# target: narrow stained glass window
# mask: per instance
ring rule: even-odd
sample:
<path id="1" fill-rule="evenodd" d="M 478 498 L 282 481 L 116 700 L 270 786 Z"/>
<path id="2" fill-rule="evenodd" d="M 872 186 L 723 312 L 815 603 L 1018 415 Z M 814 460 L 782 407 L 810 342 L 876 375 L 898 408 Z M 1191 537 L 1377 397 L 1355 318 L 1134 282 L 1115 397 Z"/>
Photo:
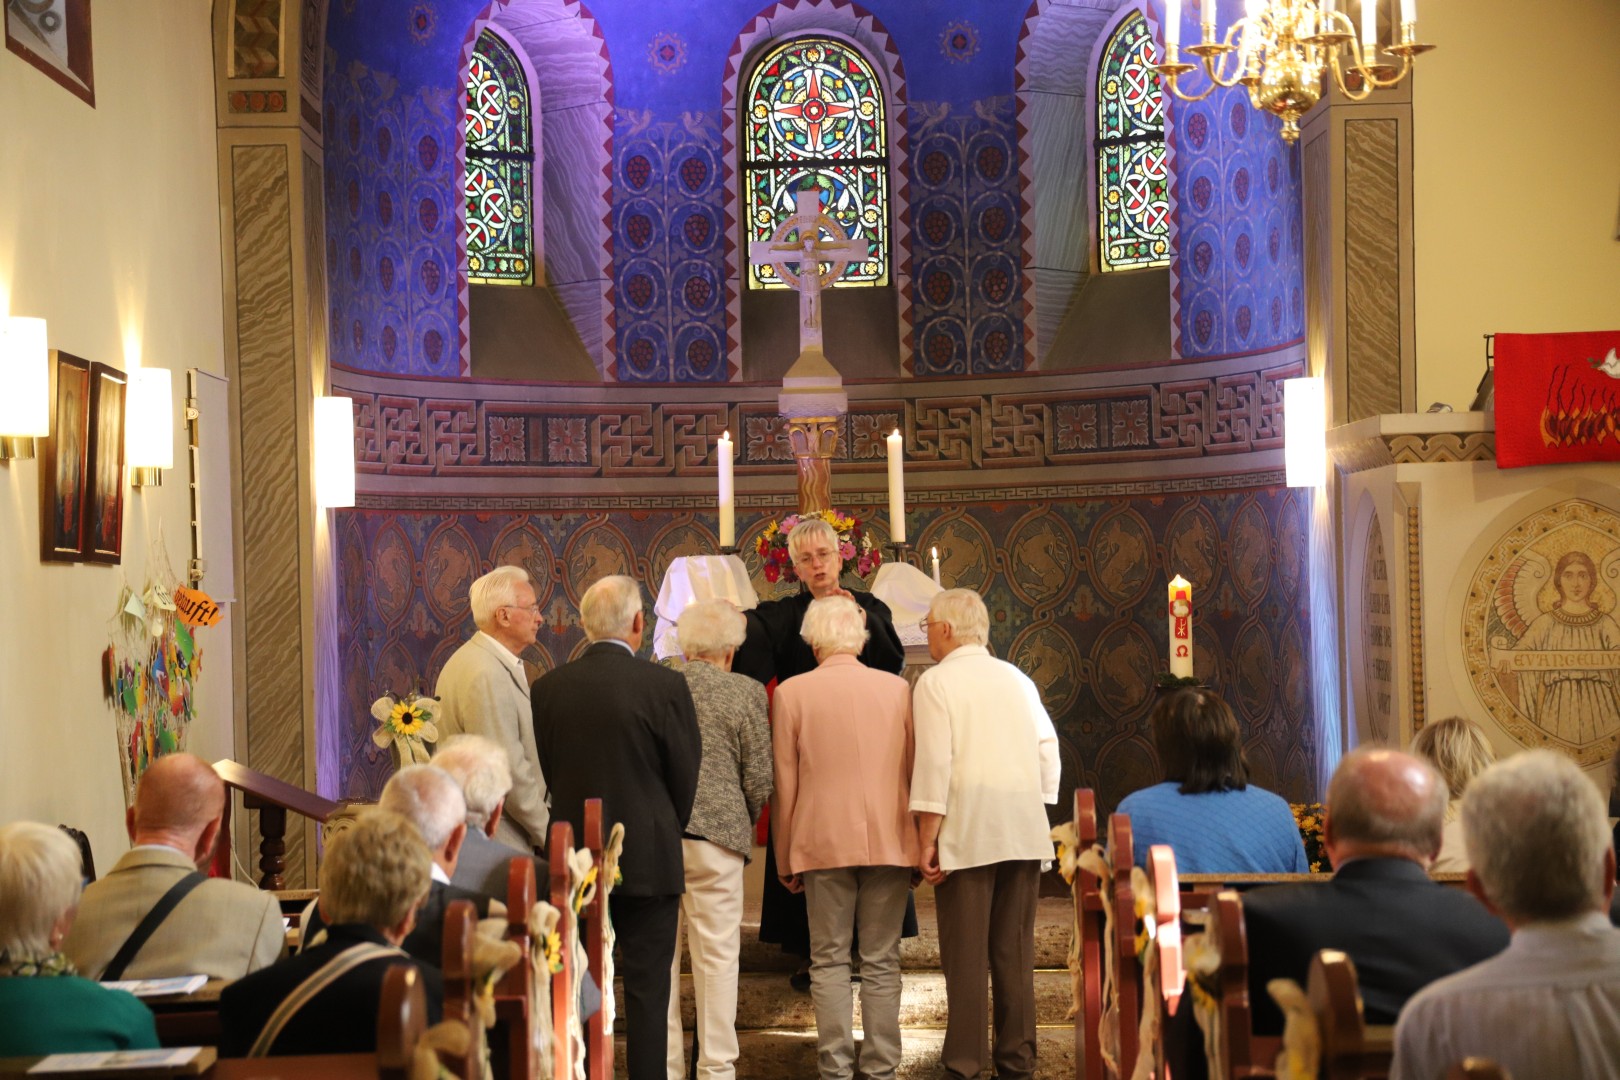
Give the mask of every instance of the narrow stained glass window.
<path id="1" fill-rule="evenodd" d="M 795 211 L 795 194 L 807 178 L 821 188 L 824 211 L 850 235 L 870 241 L 870 255 L 863 263 L 851 264 L 834 287 L 885 285 L 889 279 L 888 145 L 883 89 L 867 59 L 845 43 L 822 37 L 801 37 L 777 46 L 764 56 L 750 77 L 740 124 L 746 240 L 769 239 L 781 222 Z M 748 281 L 750 288 L 785 288 L 775 266 L 749 266 Z"/>
<path id="2" fill-rule="evenodd" d="M 1096 143 L 1101 270 L 1108 271 L 1167 265 L 1169 261 L 1168 231 L 1169 215 L 1163 100 L 1158 75 L 1150 66 L 1157 62 L 1157 51 L 1144 18 L 1139 12 L 1127 16 L 1109 41 L 1099 62 L 1097 133 Z"/>
<path id="3" fill-rule="evenodd" d="M 469 68 L 465 115 L 466 165 L 465 184 L 468 280 L 475 283 L 533 284 L 532 189 L 534 162 L 528 82 L 509 44 L 487 29 L 479 37 Z"/>

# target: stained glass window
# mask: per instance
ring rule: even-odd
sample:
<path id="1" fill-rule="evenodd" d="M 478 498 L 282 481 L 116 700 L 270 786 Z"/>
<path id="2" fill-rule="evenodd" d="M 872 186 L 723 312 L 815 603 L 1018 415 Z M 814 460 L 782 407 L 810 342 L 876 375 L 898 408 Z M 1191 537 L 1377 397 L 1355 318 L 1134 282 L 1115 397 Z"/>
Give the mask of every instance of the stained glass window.
<path id="1" fill-rule="evenodd" d="M 822 37 L 801 37 L 775 47 L 756 65 L 750 78 L 741 119 L 744 217 L 747 240 L 768 239 L 795 210 L 795 194 L 807 178 L 821 189 L 823 210 L 850 235 L 869 240 L 869 259 L 849 266 L 834 287 L 882 285 L 889 281 L 888 146 L 883 88 L 866 58 L 845 43 Z M 748 281 L 750 288 L 786 288 L 774 266 L 749 266 Z"/>
<path id="2" fill-rule="evenodd" d="M 475 283 L 533 284 L 532 190 L 534 161 L 528 82 L 509 44 L 487 29 L 479 37 L 469 68 L 465 115 L 466 167 L 464 184 L 468 280 Z"/>
<path id="3" fill-rule="evenodd" d="M 1105 271 L 1167 265 L 1169 261 L 1168 231 L 1169 213 L 1163 98 L 1157 73 L 1150 66 L 1157 62 L 1157 50 L 1143 16 L 1135 11 L 1123 20 L 1101 56 L 1098 75 L 1097 156 L 1100 266 Z"/>

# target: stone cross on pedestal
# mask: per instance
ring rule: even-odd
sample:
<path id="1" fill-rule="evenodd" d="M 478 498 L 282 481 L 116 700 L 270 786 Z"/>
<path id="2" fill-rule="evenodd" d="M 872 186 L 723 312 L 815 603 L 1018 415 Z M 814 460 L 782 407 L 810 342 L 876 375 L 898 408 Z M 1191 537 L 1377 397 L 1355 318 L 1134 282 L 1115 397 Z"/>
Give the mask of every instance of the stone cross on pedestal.
<path id="1" fill-rule="evenodd" d="M 847 398 L 840 375 L 827 358 L 823 349 L 822 292 L 842 275 L 850 263 L 866 259 L 869 249 L 865 239 L 850 238 L 839 223 L 821 211 L 819 189 L 808 183 L 796 193 L 796 212 L 780 224 L 770 239 L 750 242 L 749 257 L 753 265 L 774 265 L 784 282 L 799 293 L 800 355 L 785 375 L 778 405 L 789 426 L 789 437 L 799 468 L 799 512 L 826 509 L 830 504 L 830 460 L 836 448 L 838 418 L 847 412 Z M 833 235 L 831 240 L 821 239 L 822 229 Z M 831 264 L 825 272 L 820 269 L 823 261 Z"/>

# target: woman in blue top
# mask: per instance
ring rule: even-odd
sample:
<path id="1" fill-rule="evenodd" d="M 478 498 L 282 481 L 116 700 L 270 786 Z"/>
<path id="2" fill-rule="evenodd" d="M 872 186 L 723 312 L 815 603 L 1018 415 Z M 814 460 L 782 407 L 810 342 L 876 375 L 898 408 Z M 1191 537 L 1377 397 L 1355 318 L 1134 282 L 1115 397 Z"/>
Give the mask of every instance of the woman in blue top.
<path id="1" fill-rule="evenodd" d="M 1238 724 L 1229 706 L 1210 690 L 1187 688 L 1164 695 L 1151 716 L 1155 747 L 1166 781 L 1126 796 L 1117 811 L 1130 816 L 1135 862 L 1145 866 L 1150 846 L 1165 843 L 1173 849 L 1178 873 L 1270 873 L 1309 872 L 1303 844 L 1289 804 L 1277 795 L 1249 784 Z"/>
<path id="2" fill-rule="evenodd" d="M 105 1050 L 152 1049 L 159 1047 L 152 1012 L 128 992 L 111 990 L 77 975 L 58 947 L 72 925 L 82 889 L 79 847 L 62 830 L 34 822 L 19 822 L 0 827 L 0 1018 L 0 1058 Z"/>

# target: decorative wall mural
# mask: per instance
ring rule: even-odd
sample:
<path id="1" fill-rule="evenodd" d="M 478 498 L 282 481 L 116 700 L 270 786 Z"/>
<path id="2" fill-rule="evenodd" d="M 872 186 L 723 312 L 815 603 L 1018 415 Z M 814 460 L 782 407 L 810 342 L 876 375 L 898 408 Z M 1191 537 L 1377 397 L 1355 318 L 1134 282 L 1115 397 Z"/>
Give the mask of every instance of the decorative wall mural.
<path id="1" fill-rule="evenodd" d="M 1585 500 L 1569 499 L 1530 516 L 1504 534 L 1476 571 L 1464 607 L 1464 645 L 1468 670 L 1477 693 L 1494 716 L 1512 736 L 1527 746 L 1546 746 L 1566 750 L 1584 767 L 1600 764 L 1612 755 L 1620 722 L 1620 627 L 1615 611 L 1620 580 L 1620 519 L 1612 510 Z"/>
<path id="2" fill-rule="evenodd" d="M 1381 522 L 1375 512 L 1368 523 L 1361 587 L 1361 638 L 1363 673 L 1366 690 L 1364 719 L 1372 741 L 1389 742 L 1394 730 L 1394 641 L 1392 592 L 1383 543 Z"/>

